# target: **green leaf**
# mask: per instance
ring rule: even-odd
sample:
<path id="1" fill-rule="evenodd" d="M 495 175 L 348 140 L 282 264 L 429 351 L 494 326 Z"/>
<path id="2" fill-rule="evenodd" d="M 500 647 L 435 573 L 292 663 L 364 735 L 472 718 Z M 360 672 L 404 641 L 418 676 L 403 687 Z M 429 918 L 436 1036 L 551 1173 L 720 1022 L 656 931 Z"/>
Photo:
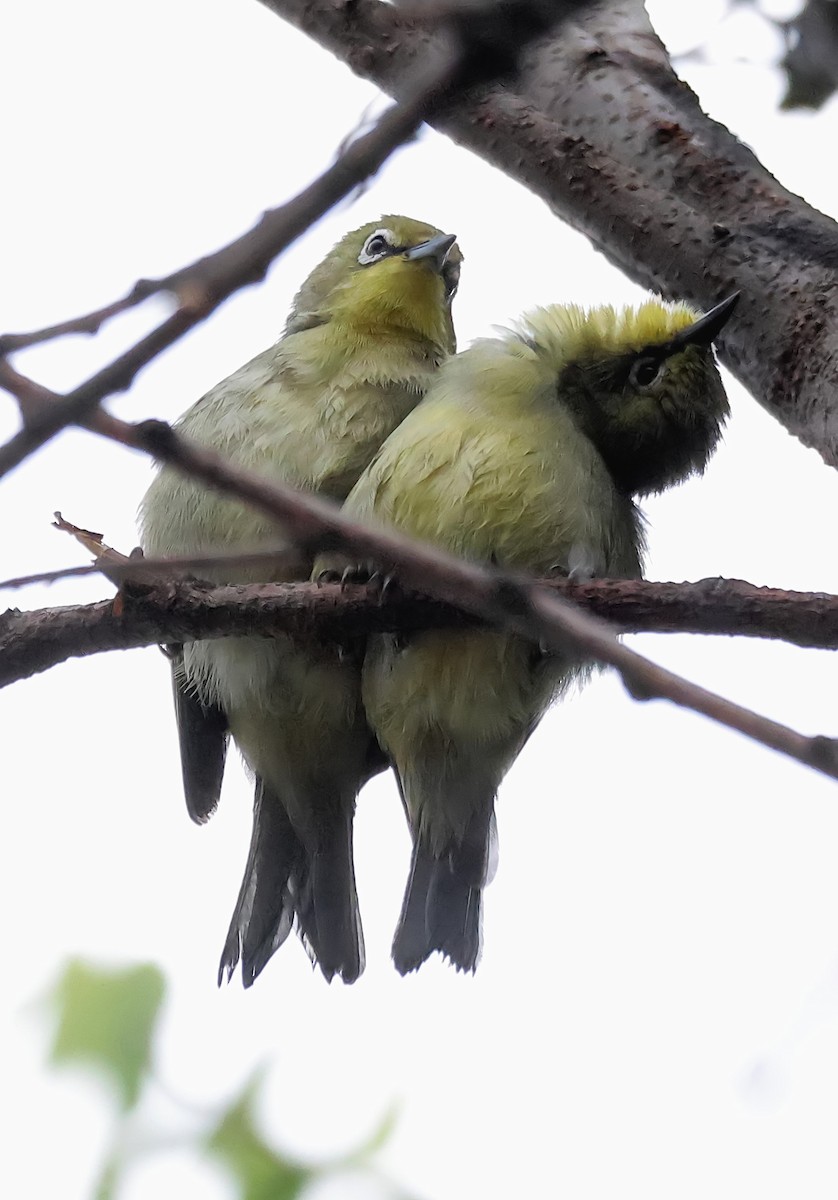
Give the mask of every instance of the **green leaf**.
<path id="1" fill-rule="evenodd" d="M 121 1179 L 122 1163 L 115 1154 L 107 1160 L 101 1172 L 93 1193 L 93 1200 L 114 1200 L 118 1185 Z"/>
<path id="2" fill-rule="evenodd" d="M 147 963 L 116 971 L 101 970 L 81 960 L 72 960 L 53 989 L 52 1000 L 58 1009 L 58 1026 L 50 1053 L 50 1061 L 56 1064 L 79 1062 L 102 1070 L 114 1084 L 124 1109 L 134 1107 L 150 1067 L 152 1038 L 165 990 L 164 978 L 156 966 Z"/>
<path id="3" fill-rule="evenodd" d="M 296 1200 L 306 1185 L 316 1178 L 318 1172 L 282 1156 L 267 1144 L 257 1129 L 254 1118 L 254 1106 L 263 1079 L 259 1071 L 246 1086 L 240 1097 L 226 1112 L 218 1125 L 208 1136 L 205 1143 L 208 1150 L 225 1164 L 239 1184 L 241 1200 Z"/>

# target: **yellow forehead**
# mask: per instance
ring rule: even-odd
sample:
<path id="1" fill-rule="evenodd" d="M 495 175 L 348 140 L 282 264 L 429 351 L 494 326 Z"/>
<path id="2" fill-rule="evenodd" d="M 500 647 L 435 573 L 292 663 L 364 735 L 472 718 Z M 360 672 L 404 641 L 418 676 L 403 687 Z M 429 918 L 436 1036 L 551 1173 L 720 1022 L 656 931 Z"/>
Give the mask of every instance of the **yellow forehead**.
<path id="1" fill-rule="evenodd" d="M 640 350 L 645 347 L 667 342 L 680 330 L 695 322 L 701 315 L 684 303 L 671 304 L 659 299 L 651 299 L 637 306 L 618 309 L 608 305 L 586 310 L 576 305 L 556 305 L 537 309 L 525 315 L 508 336 L 522 339 L 546 354 L 556 366 L 594 354 L 616 354 Z"/>

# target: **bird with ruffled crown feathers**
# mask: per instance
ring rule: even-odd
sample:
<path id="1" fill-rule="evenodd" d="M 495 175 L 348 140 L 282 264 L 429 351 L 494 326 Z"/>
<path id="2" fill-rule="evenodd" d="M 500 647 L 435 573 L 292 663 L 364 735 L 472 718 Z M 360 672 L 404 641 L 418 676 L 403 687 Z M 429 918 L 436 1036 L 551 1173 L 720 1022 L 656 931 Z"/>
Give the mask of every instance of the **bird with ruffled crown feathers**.
<path id="1" fill-rule="evenodd" d="M 703 470 L 719 439 L 729 407 L 711 347 L 736 305 L 735 295 L 702 317 L 685 305 L 650 300 L 636 308 L 556 306 L 535 310 L 516 327 L 448 359 L 425 399 L 390 436 L 345 501 L 345 512 L 357 521 L 389 525 L 471 560 L 546 576 L 638 578 L 641 574 L 644 538 L 635 498 L 661 491 Z M 465 972 L 475 968 L 481 948 L 481 895 L 494 861 L 495 799 L 499 784 L 553 699 L 591 668 L 580 654 L 550 652 L 501 630 L 449 630 L 371 636 L 364 665 L 363 700 L 369 722 L 394 765 L 413 840 L 412 865 L 393 947 L 395 966 L 403 973 L 415 970 L 436 950 Z"/>

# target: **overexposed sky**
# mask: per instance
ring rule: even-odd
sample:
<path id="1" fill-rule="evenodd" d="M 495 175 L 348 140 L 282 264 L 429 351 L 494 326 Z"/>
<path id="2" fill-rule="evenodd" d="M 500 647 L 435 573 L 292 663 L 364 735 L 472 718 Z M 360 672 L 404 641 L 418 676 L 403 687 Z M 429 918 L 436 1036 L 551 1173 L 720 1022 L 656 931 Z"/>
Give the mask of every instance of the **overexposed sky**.
<path id="1" fill-rule="evenodd" d="M 165 1085 L 203 1105 L 220 1101 L 264 1059 L 272 1063 L 263 1121 L 282 1146 L 322 1156 L 355 1146 L 395 1101 L 401 1118 L 380 1159 L 385 1170 L 425 1200 L 553 1195 L 582 1200 L 640 1194 L 647 1200 L 717 1196 L 833 1198 L 838 1188 L 838 789 L 835 784 L 666 704 L 636 705 L 606 676 L 550 713 L 503 785 L 499 806 L 500 870 L 486 897 L 484 961 L 470 979 L 435 961 L 402 980 L 388 961 L 410 850 L 392 782 L 379 778 L 360 798 L 356 860 L 369 965 L 356 986 L 326 985 L 291 938 L 250 991 L 215 987 L 216 965 L 246 857 L 251 789 L 232 756 L 219 814 L 202 830 L 190 825 L 182 802 L 166 662 L 154 648 L 78 661 L 1 692 L 5 805 L 0 870 L 4 950 L 0 1052 L 10 1117 L 3 1173 L 16 1197 L 87 1197 L 109 1123 L 109 1107 L 94 1084 L 43 1072 L 45 1032 L 27 1009 L 70 953 L 112 963 L 153 958 L 171 978 L 159 1064 Z M 0 221 L 0 330 L 35 328 L 98 305 L 227 241 L 317 175 L 366 109 L 381 110 L 376 91 L 251 0 L 152 0 L 131 8 L 98 0 L 42 0 L 6 14 L 0 96 L 6 169 Z M 456 313 L 461 345 L 539 302 L 630 302 L 642 295 L 523 189 L 429 132 L 395 156 L 363 196 L 333 213 L 281 258 L 263 287 L 243 293 L 146 371 L 112 406 L 121 416 L 174 418 L 214 383 L 276 338 L 298 283 L 344 230 L 389 211 L 404 212 L 458 234 L 466 259 Z M 650 578 L 679 580 L 722 575 L 793 588 L 838 592 L 833 533 L 838 478 L 730 380 L 733 420 L 706 476 L 650 503 Z M 777 114 L 783 81 L 766 63 L 778 48 L 771 32 L 744 10 L 714 33 L 723 5 L 656 0 L 650 7 L 662 33 L 679 50 L 708 39 L 715 63 L 683 68 L 708 110 L 746 140 L 786 185 L 838 217 L 832 158 L 838 112 Z M 78 548 L 49 527 L 54 509 L 126 551 L 135 543 L 135 510 L 152 474 L 146 459 L 69 431 L 0 485 L 5 531 L 2 576 L 85 560 Z M 754 642 L 650 635 L 630 640 L 656 660 L 802 731 L 838 736 L 835 655 Z M 20 366 L 54 387 L 72 386 L 160 315 L 157 302 L 111 326 L 98 340 L 71 339 L 19 357 Z M 123 1198 L 231 1195 L 214 1172 L 173 1151 L 134 1175 Z M 3 603 L 34 607 L 99 599 L 111 590 L 95 578 L 2 597 Z M 13 404 L 0 402 L 0 438 L 16 428 Z M 150 1123 L 168 1113 L 161 1098 L 147 1115 Z"/>

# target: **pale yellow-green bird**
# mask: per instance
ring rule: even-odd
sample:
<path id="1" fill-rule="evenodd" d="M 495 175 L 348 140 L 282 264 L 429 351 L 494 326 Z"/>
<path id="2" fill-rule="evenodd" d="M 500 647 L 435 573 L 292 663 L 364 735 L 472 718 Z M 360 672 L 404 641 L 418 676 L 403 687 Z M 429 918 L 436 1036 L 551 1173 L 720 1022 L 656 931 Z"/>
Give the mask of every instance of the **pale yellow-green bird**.
<path id="1" fill-rule="evenodd" d="M 717 442 L 729 407 L 710 347 L 735 307 L 735 295 L 701 318 L 687 307 L 651 300 L 635 309 L 553 307 L 532 311 L 513 331 L 477 343 L 445 364 L 426 398 L 393 432 L 346 500 L 345 512 L 359 521 L 390 525 L 470 559 L 544 575 L 640 577 L 643 548 L 642 521 L 633 497 L 660 491 L 703 469 Z M 395 768 L 413 836 L 412 865 L 393 947 L 394 964 L 402 974 L 415 969 L 437 950 L 461 970 L 474 970 L 480 951 L 481 896 L 494 856 L 494 805 L 498 786 L 554 697 L 591 667 L 571 653 L 545 653 L 537 646 L 503 632 L 450 630 L 372 636 L 364 662 L 363 699 L 368 719 Z"/>
<path id="2" fill-rule="evenodd" d="M 352 822 L 358 789 L 386 764 L 365 723 L 360 701 L 360 661 L 331 647 L 301 646 L 286 638 L 235 638 L 189 643 L 173 653 L 173 682 L 187 807 L 194 821 L 204 822 L 217 806 L 229 733 L 255 777 L 253 830 L 247 866 L 220 963 L 219 982 L 241 962 L 244 985 L 250 985 L 294 925 L 327 979 L 355 980 L 363 970 L 364 955 L 352 856 Z M 451 313 L 462 257 L 453 236 L 403 216 L 386 216 L 344 236 L 299 289 L 282 338 L 200 399 L 177 424 L 180 432 L 261 476 L 342 500 L 386 437 L 422 398 L 443 360 L 456 349 Z M 164 468 L 150 487 L 141 507 L 142 547 L 152 556 L 188 556 L 275 546 L 282 534 L 267 517 Z M 301 555 L 298 563 L 278 569 L 230 567 L 200 572 L 217 583 L 306 579 L 312 566 Z"/>

